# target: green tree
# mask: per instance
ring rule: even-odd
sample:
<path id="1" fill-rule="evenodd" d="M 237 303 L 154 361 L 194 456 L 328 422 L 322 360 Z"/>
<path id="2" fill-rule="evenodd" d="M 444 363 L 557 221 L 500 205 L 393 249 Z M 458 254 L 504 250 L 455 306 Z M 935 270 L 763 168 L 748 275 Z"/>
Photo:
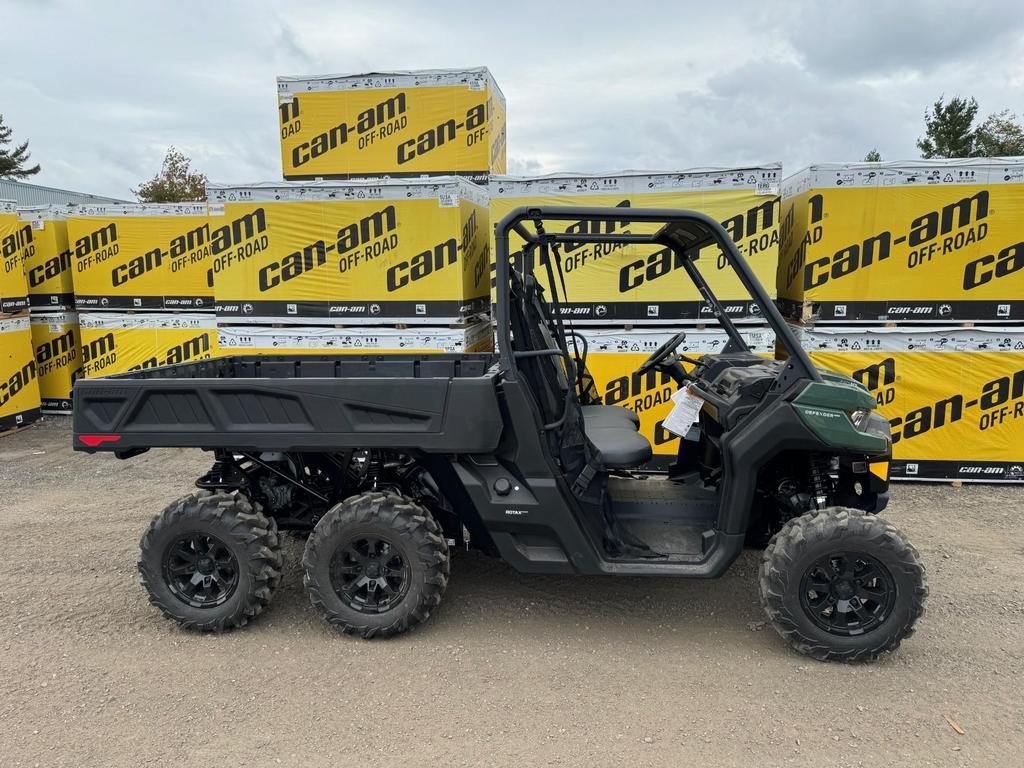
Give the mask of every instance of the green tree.
<path id="1" fill-rule="evenodd" d="M 978 110 L 978 104 L 974 98 L 965 99 L 955 96 L 946 104 L 941 96 L 929 110 L 925 111 L 925 136 L 918 139 L 917 146 L 920 150 L 923 158 L 962 158 L 972 156 L 975 138 L 974 120 Z"/>
<path id="2" fill-rule="evenodd" d="M 151 179 L 132 191 L 140 202 L 152 203 L 194 202 L 206 200 L 207 175 L 192 170 L 190 159 L 172 146 L 168 150 L 159 173 Z"/>
<path id="3" fill-rule="evenodd" d="M 5 125 L 3 115 L 0 115 L 0 178 L 15 180 L 38 174 L 41 170 L 38 164 L 31 167 L 24 167 L 30 159 L 30 153 L 28 149 L 29 142 L 27 141 L 8 149 L 13 140 L 11 128 Z"/>
<path id="4" fill-rule="evenodd" d="M 876 147 L 868 152 L 864 159 L 865 162 L 881 162 L 882 158 Z"/>
<path id="5" fill-rule="evenodd" d="M 977 157 L 992 157 L 1024 155 L 1024 127 L 1019 123 L 1016 115 L 1011 113 L 1007 108 L 1001 112 L 992 114 L 976 129 L 972 154 Z"/>

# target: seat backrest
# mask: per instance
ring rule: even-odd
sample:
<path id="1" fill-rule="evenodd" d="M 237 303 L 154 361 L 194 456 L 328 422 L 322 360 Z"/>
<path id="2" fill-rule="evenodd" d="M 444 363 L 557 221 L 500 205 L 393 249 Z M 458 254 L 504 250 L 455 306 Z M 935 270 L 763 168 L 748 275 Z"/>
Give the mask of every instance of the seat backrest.
<path id="1" fill-rule="evenodd" d="M 513 339 L 516 352 L 533 352 L 550 351 L 549 354 L 522 356 L 518 358 L 517 362 L 537 400 L 546 424 L 561 420 L 568 404 L 572 406 L 571 389 L 561 349 L 546 320 L 539 287 L 531 276 L 522 281 L 517 273 L 513 272 L 511 297 L 512 301 L 511 311 Z"/>
<path id="2" fill-rule="evenodd" d="M 513 355 L 517 352 L 544 350 L 556 350 L 558 354 L 516 355 L 516 367 L 537 401 L 544 425 L 555 424 L 559 425 L 546 430 L 550 452 L 557 458 L 566 477 L 581 502 L 588 504 L 600 503 L 602 483 L 576 482 L 589 467 L 590 477 L 599 466 L 596 451 L 586 435 L 582 409 L 566 371 L 565 350 L 552 333 L 541 290 L 530 274 L 524 281 L 517 270 L 512 270 L 509 313 L 512 329 Z"/>

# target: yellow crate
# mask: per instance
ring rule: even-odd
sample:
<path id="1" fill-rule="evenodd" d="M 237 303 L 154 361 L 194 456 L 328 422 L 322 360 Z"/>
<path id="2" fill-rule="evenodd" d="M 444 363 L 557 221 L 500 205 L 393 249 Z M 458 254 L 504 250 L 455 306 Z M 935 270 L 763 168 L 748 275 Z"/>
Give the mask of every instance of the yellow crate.
<path id="1" fill-rule="evenodd" d="M 405 177 L 454 174 L 484 179 L 491 173 L 505 173 L 505 99 L 487 68 L 277 78 L 283 177 L 288 180 L 306 180 L 318 178 Z"/>
<path id="2" fill-rule="evenodd" d="M 25 262 L 29 303 L 32 310 L 51 311 L 74 308 L 74 296 L 72 258 L 67 235 L 66 215 L 68 210 L 67 206 L 42 206 L 19 209 L 19 219 L 31 225 L 34 249 Z"/>
<path id="3" fill-rule="evenodd" d="M 32 341 L 35 353 L 36 367 L 40 390 L 41 408 L 44 413 L 71 413 L 71 392 L 74 381 L 82 375 L 82 351 L 78 315 L 73 312 L 42 313 L 33 312 L 30 318 Z"/>
<path id="4" fill-rule="evenodd" d="M 216 324 L 213 315 L 197 313 L 81 313 L 79 317 L 82 343 L 83 375 L 87 377 L 108 375 L 130 371 L 207 359 L 218 354 Z"/>
<path id="5" fill-rule="evenodd" d="M 6 201 L 0 201 L 0 268 L 0 315 L 21 312 L 29 308 L 28 285 L 25 273 L 25 263 L 35 250 L 31 225 L 25 222 L 20 221 L 13 203 Z"/>
<path id="6" fill-rule="evenodd" d="M 486 308 L 488 277 L 488 216 L 485 190 L 461 178 L 447 177 L 429 180 L 364 182 L 325 182 L 317 184 L 270 184 L 236 187 L 210 184 L 211 239 L 218 318 L 227 323 L 247 322 L 365 324 L 437 324 L 466 321 Z"/>
<path id="7" fill-rule="evenodd" d="M 80 310 L 103 309 L 164 310 L 213 310 L 212 272 L 210 268 L 211 236 L 205 203 L 180 203 L 174 204 L 78 205 L 67 221 L 67 232 L 72 255 L 76 307 Z"/>
<path id="8" fill-rule="evenodd" d="M 0 319 L 0 431 L 27 425 L 38 419 L 40 410 L 40 393 L 32 342 L 31 331 L 28 317 Z"/>
<path id="9" fill-rule="evenodd" d="M 1024 320 L 1024 237 L 1020 223 L 1024 216 L 1024 159 L 997 159 L 936 160 L 874 164 L 827 164 L 811 166 L 784 181 L 781 253 L 777 282 L 779 296 L 788 315 L 806 322 L 887 321 L 934 323 L 967 320 Z"/>

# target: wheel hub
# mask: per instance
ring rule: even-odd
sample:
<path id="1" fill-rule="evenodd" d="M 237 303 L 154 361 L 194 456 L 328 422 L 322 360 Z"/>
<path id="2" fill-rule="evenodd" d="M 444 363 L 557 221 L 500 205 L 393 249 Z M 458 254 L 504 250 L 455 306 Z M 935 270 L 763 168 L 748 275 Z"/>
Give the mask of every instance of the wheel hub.
<path id="1" fill-rule="evenodd" d="M 845 579 L 841 579 L 832 585 L 832 593 L 834 597 L 844 600 L 848 600 L 854 595 L 855 587 L 851 581 Z"/>

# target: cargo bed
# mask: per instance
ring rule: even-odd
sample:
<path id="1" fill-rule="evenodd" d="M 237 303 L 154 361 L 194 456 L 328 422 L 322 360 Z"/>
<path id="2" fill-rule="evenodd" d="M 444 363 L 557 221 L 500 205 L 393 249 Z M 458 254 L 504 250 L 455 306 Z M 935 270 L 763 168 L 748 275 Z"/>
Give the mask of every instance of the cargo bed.
<path id="1" fill-rule="evenodd" d="M 152 447 L 190 447 L 231 449 L 239 451 L 330 451 L 343 448 L 408 447 L 431 453 L 488 453 L 497 447 L 502 425 L 495 387 L 496 355 L 485 354 L 294 355 L 273 356 L 255 355 L 230 356 L 79 381 L 74 386 L 74 448 L 86 452 L 109 451 L 128 456 Z"/>

